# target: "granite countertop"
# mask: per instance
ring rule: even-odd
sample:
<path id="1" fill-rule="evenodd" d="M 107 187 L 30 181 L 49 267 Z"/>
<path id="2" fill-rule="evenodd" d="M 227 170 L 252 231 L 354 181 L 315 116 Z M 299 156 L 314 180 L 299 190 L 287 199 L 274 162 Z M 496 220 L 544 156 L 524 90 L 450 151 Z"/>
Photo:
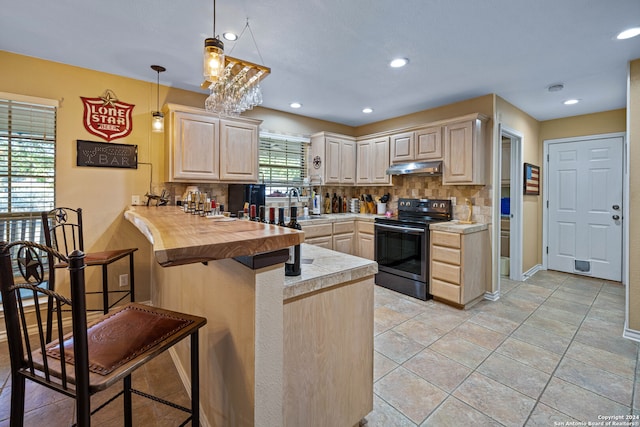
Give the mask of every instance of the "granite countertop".
<path id="1" fill-rule="evenodd" d="M 285 281 L 283 293 L 283 299 L 285 300 L 350 281 L 373 275 L 379 270 L 376 262 L 366 259 L 304 243 L 301 246 L 301 276 L 285 276 Z"/>
<path id="2" fill-rule="evenodd" d="M 255 222 L 224 218 L 220 219 L 207 218 L 185 213 L 178 206 L 131 206 L 123 215 L 152 243 L 154 254 L 158 263 L 164 267 L 251 255 L 283 249 L 304 242 L 304 232 L 293 229 Z"/>
<path id="3" fill-rule="evenodd" d="M 374 222 L 376 217 L 384 217 L 384 215 L 371 214 L 349 213 L 337 213 L 335 214 L 331 214 L 313 215 L 308 218 L 303 219 L 299 219 L 298 222 L 304 227 L 305 225 L 322 224 L 347 221 L 354 220 L 370 222 Z"/>
<path id="4" fill-rule="evenodd" d="M 462 234 L 468 234 L 477 232 L 482 231 L 488 229 L 488 224 L 479 223 L 467 224 L 460 223 L 457 219 L 453 221 L 434 223 L 429 225 L 429 230 L 441 231 L 446 232 Z"/>

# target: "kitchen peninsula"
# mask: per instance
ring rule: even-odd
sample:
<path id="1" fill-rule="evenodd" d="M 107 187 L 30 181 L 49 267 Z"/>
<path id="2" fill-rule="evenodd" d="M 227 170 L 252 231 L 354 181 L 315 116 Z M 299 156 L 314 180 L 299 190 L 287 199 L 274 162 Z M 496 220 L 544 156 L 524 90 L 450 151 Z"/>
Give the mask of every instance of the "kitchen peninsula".
<path id="1" fill-rule="evenodd" d="M 297 277 L 284 277 L 284 265 L 289 246 L 301 243 L 305 237 L 303 232 L 255 222 L 216 220 L 183 213 L 177 206 L 149 207 L 133 206 L 123 214 L 151 242 L 156 262 L 152 262 L 152 305 L 207 317 L 208 323 L 200 335 L 200 396 L 203 426 L 296 426 L 355 425 L 372 410 L 373 362 L 373 276 L 378 270 L 375 262 L 302 243 L 302 275 Z M 184 342 L 171 354 L 185 385 L 188 381 L 189 361 L 188 343 Z"/>

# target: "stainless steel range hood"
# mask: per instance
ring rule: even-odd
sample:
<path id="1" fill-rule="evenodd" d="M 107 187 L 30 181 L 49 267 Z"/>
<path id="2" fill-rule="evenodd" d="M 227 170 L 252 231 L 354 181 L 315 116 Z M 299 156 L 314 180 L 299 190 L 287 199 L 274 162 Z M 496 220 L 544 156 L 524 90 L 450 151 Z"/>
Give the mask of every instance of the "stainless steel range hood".
<path id="1" fill-rule="evenodd" d="M 433 162 L 415 162 L 391 165 L 386 171 L 386 175 L 400 175 L 409 174 L 432 175 L 442 175 L 442 161 L 435 161 Z"/>

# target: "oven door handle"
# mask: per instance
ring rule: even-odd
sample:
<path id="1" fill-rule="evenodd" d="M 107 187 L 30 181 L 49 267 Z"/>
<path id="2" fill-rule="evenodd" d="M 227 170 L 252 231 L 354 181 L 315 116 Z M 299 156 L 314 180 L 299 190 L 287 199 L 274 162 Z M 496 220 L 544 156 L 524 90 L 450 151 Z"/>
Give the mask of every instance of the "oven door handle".
<path id="1" fill-rule="evenodd" d="M 375 224 L 375 226 L 380 228 L 396 230 L 406 232 L 414 232 L 423 233 L 427 230 L 420 228 L 409 227 L 403 226 L 398 226 L 383 224 Z"/>

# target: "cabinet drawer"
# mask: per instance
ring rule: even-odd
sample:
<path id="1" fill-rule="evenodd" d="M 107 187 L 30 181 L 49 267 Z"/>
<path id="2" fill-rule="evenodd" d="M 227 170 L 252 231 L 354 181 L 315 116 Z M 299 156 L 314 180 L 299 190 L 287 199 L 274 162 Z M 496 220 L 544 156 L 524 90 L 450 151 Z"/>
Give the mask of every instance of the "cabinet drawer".
<path id="1" fill-rule="evenodd" d="M 359 233 L 374 234 L 374 224 L 373 222 L 361 221 L 356 221 L 356 223 L 357 229 Z"/>
<path id="2" fill-rule="evenodd" d="M 332 224 L 328 223 L 329 224 L 305 225 L 302 229 L 305 234 L 305 239 L 321 236 L 332 236 Z"/>
<path id="3" fill-rule="evenodd" d="M 431 277 L 439 279 L 455 284 L 460 285 L 460 274 L 461 270 L 460 266 L 457 266 L 436 261 L 432 261 L 431 266 Z"/>
<path id="4" fill-rule="evenodd" d="M 347 221 L 345 222 L 337 222 L 333 224 L 333 234 L 350 233 L 354 232 L 354 221 Z"/>
<path id="5" fill-rule="evenodd" d="M 461 290 L 459 286 L 455 285 L 435 279 L 432 279 L 430 286 L 430 291 L 433 296 L 439 297 L 460 304 L 460 292 Z"/>
<path id="6" fill-rule="evenodd" d="M 461 251 L 458 249 L 441 246 L 432 246 L 432 253 L 431 251 L 433 261 L 441 261 L 449 264 L 458 265 L 459 267 L 461 260 Z"/>
<path id="7" fill-rule="evenodd" d="M 456 233 L 452 233 L 439 231 L 431 231 L 431 244 L 436 245 L 445 246 L 455 248 L 461 248 L 461 242 L 460 235 Z"/>
<path id="8" fill-rule="evenodd" d="M 324 236 L 320 237 L 310 238 L 305 238 L 305 243 L 311 244 L 317 246 L 329 249 L 333 249 L 333 240 L 331 236 Z"/>

